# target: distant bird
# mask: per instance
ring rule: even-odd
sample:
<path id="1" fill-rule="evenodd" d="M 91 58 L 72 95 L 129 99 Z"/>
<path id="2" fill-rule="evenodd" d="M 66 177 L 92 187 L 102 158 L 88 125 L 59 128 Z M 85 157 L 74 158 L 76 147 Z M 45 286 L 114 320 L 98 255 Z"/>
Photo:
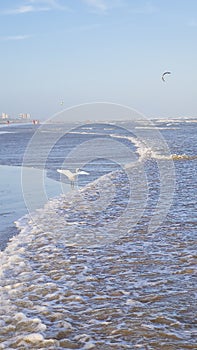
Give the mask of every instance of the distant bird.
<path id="1" fill-rule="evenodd" d="M 168 71 L 167 71 L 162 74 L 162 79 L 165 83 L 165 77 L 164 79 L 165 75 L 168 75 L 172 73 Z"/>
<path id="2" fill-rule="evenodd" d="M 64 175 L 70 180 L 71 188 L 74 188 L 75 181 L 78 175 L 82 174 L 87 175 L 89 175 L 89 173 L 85 171 L 83 171 L 78 168 L 77 168 L 75 172 L 76 173 L 73 173 L 69 170 L 65 169 L 67 170 L 57 169 L 57 173 L 58 172 Z"/>

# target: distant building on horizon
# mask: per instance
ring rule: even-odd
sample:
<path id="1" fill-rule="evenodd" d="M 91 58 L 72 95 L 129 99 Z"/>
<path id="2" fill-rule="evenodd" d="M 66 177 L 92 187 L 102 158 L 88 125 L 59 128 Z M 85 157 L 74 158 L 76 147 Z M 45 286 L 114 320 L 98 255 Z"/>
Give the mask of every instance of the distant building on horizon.
<path id="1" fill-rule="evenodd" d="M 30 113 L 21 113 L 17 116 L 21 119 L 30 119 Z"/>
<path id="2" fill-rule="evenodd" d="M 7 113 L 3 112 L 1 115 L 1 118 L 4 119 L 8 119 L 9 117 Z"/>

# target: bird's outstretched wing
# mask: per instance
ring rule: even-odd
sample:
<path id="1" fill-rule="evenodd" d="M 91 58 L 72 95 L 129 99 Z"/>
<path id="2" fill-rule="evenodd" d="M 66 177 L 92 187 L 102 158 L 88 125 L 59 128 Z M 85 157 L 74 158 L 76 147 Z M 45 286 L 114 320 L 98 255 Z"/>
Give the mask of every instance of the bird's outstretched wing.
<path id="1" fill-rule="evenodd" d="M 89 175 L 89 173 L 85 171 L 80 171 L 76 174 L 80 174 Z"/>
<path id="2" fill-rule="evenodd" d="M 58 170 L 56 171 L 68 177 L 69 179 L 73 177 L 73 173 L 69 170 L 56 169 Z"/>

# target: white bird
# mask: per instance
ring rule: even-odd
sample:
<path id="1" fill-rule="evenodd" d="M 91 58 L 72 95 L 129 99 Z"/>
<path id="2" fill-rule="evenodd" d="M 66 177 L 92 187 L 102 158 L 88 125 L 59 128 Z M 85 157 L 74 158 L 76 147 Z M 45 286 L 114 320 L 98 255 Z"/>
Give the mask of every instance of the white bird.
<path id="1" fill-rule="evenodd" d="M 70 180 L 71 186 L 73 188 L 74 188 L 75 180 L 79 174 L 89 175 L 89 173 L 85 171 L 83 171 L 78 168 L 77 168 L 75 172 L 76 173 L 73 173 L 69 170 L 65 169 L 67 170 L 57 169 L 57 173 L 58 172 L 64 175 Z"/>

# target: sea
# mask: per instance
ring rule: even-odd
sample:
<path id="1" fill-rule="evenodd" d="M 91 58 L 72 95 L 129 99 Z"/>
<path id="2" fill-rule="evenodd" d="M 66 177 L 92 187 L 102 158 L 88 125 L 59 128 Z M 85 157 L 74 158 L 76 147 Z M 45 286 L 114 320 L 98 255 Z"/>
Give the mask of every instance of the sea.
<path id="1" fill-rule="evenodd" d="M 0 126 L 0 172 L 1 176 L 0 191 L 0 256 L 1 260 L 0 275 L 1 308 L 0 313 L 0 349 L 77 349 L 116 350 L 127 349 L 172 350 L 197 349 L 196 305 L 197 295 L 197 276 L 196 271 L 197 239 L 197 119 L 156 119 L 151 122 L 126 120 L 110 122 L 62 123 L 45 123 L 38 125 L 25 124 Z M 58 173 L 57 169 L 69 170 L 73 173 L 79 168 L 73 187 L 66 175 Z"/>

